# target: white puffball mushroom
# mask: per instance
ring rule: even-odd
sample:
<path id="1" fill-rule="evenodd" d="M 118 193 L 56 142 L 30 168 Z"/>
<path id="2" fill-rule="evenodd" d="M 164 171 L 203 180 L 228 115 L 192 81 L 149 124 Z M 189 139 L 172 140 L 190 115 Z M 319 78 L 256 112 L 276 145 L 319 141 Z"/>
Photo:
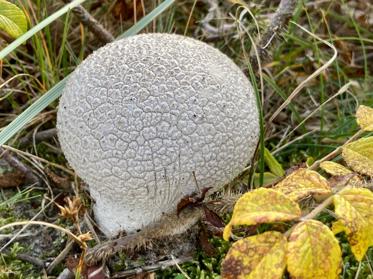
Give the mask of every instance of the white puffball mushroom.
<path id="1" fill-rule="evenodd" d="M 159 220 L 163 214 L 176 211 L 177 204 L 185 196 L 197 191 L 196 180 L 200 189 L 212 187 L 208 193 L 218 190 L 240 173 L 251 160 L 258 141 L 259 133 L 258 113 L 254 94 L 250 82 L 232 60 L 218 50 L 205 43 L 185 36 L 166 34 L 142 34 L 116 41 L 97 50 L 81 63 L 70 77 L 61 97 L 57 119 L 58 136 L 64 153 L 69 163 L 89 186 L 91 195 L 95 199 L 94 211 L 97 222 L 108 236 L 113 236 L 122 230 L 132 232 Z"/>

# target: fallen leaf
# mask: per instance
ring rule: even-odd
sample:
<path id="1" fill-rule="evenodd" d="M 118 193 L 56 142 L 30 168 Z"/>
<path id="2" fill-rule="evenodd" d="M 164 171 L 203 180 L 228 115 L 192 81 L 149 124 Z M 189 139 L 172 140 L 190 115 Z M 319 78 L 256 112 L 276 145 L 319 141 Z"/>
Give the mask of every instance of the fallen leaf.
<path id="1" fill-rule="evenodd" d="M 17 187 L 21 185 L 25 182 L 25 177 L 24 173 L 18 170 L 14 170 L 14 172 L 8 172 L 0 174 L 0 188 L 6 188 Z"/>
<path id="2" fill-rule="evenodd" d="M 296 170 L 276 185 L 273 189 L 282 193 L 291 199 L 295 201 L 314 194 L 322 195 L 331 194 L 331 189 L 326 179 L 316 172 L 308 169 L 301 168 Z"/>
<path id="3" fill-rule="evenodd" d="M 373 201 L 373 194 L 370 190 L 362 188 L 346 188 L 334 196 L 333 200 L 335 208 L 335 213 L 339 220 L 333 224 L 333 233 L 339 233 L 343 231 L 346 233 L 352 252 L 358 261 L 361 261 L 369 247 L 373 245 L 373 213 L 372 209 Z"/>
<path id="4" fill-rule="evenodd" d="M 282 278 L 285 267 L 286 239 L 283 234 L 275 231 L 270 231 L 260 234 L 242 239 L 234 243 L 228 252 L 222 264 L 222 278 L 227 279 L 243 278 L 247 279 L 268 278 L 274 279 L 278 278 Z"/>
<path id="5" fill-rule="evenodd" d="M 328 173 L 334 176 L 342 176 L 347 175 L 353 173 L 352 171 L 340 164 L 335 162 L 329 161 L 325 161 L 320 164 L 320 168 L 327 172 Z"/>
<path id="6" fill-rule="evenodd" d="M 296 225 L 292 231 L 288 239 L 287 252 L 287 267 L 292 279 L 293 278 L 312 279 L 316 278 L 331 279 L 339 278 L 339 274 L 341 270 L 342 253 L 337 240 L 330 229 L 327 226 L 320 222 L 315 220 L 307 220 Z"/>
<path id="7" fill-rule="evenodd" d="M 231 231 L 233 226 L 244 225 L 253 225 L 266 223 L 281 222 L 298 219 L 301 215 L 301 211 L 298 204 L 279 192 L 271 189 L 261 188 L 243 194 L 235 204 L 231 220 L 226 226 L 223 233 L 223 238 L 227 241 L 230 237 Z"/>
<path id="8" fill-rule="evenodd" d="M 223 228 L 225 225 L 222 219 L 218 214 L 206 207 L 203 207 L 204 213 L 204 221 L 208 223 L 217 228 Z"/>
<path id="9" fill-rule="evenodd" d="M 361 174 L 364 174 L 369 176 L 373 176 L 373 136 L 370 137 L 362 138 L 356 141 L 350 143 L 346 145 L 342 148 L 342 155 L 349 167 L 350 167 L 355 171 Z"/>
<path id="10" fill-rule="evenodd" d="M 361 187 L 364 183 L 364 181 L 355 173 L 351 173 L 347 175 L 337 176 L 332 176 L 332 177 L 328 179 L 329 185 L 333 188 L 338 187 L 342 187 L 348 185 L 348 186 L 357 187 Z"/>
<path id="11" fill-rule="evenodd" d="M 369 106 L 360 105 L 356 113 L 357 122 L 361 129 L 365 131 L 373 131 L 373 108 L 367 107 Z"/>

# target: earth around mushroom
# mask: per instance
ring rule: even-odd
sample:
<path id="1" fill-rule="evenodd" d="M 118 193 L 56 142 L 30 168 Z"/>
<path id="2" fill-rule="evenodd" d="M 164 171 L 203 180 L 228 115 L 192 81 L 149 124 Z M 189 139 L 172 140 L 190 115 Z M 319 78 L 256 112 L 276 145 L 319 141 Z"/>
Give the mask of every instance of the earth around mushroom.
<path id="1" fill-rule="evenodd" d="M 218 190 L 240 173 L 252 158 L 259 136 L 259 124 L 255 96 L 250 82 L 232 60 L 218 50 L 200 41 L 184 36 L 168 34 L 143 34 L 113 42 L 97 50 L 80 64 L 69 79 L 60 101 L 57 119 L 58 137 L 67 160 L 81 178 L 89 185 L 91 194 L 95 201 L 94 210 L 96 220 L 108 236 L 113 236 L 122 230 L 133 232 L 159 220 L 161 216 L 175 211 L 178 203 L 183 197 L 197 191 L 196 180 L 200 189 L 212 187 L 209 193 Z"/>

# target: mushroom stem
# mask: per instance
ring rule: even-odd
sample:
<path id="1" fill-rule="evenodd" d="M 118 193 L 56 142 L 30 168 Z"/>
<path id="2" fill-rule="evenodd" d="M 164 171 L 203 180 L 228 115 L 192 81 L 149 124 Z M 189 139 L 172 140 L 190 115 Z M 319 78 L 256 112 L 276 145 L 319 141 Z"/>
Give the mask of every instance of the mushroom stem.
<path id="1" fill-rule="evenodd" d="M 143 248 L 151 244 L 152 241 L 184 233 L 194 225 L 201 219 L 204 210 L 200 207 L 193 207 L 191 208 L 187 208 L 181 212 L 179 216 L 174 213 L 165 215 L 158 221 L 146 227 L 137 233 L 127 235 L 114 240 L 110 240 L 96 246 L 88 250 L 85 259 L 86 264 L 90 266 L 115 254 L 120 251 L 131 251 Z"/>

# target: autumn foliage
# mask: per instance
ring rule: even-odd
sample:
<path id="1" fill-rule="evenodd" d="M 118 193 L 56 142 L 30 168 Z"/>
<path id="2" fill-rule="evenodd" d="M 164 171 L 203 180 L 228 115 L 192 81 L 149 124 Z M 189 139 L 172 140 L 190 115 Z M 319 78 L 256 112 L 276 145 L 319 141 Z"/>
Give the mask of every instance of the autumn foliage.
<path id="1" fill-rule="evenodd" d="M 344 145 L 341 149 L 343 159 L 348 167 L 333 161 L 324 161 L 320 163 L 319 167 L 332 177 L 327 179 L 315 171 L 308 168 L 300 168 L 294 171 L 273 187 L 256 189 L 241 196 L 235 205 L 231 220 L 225 227 L 223 237 L 228 241 L 231 237 L 238 239 L 233 233 L 243 226 L 256 226 L 262 224 L 282 224 L 288 221 L 287 230 L 280 226 L 279 232 L 274 225 L 271 230 L 260 234 L 241 238 L 232 245 L 222 264 L 222 278 L 230 279 L 237 278 L 282 278 L 286 269 L 291 278 L 323 278 L 330 279 L 339 278 L 342 264 L 342 254 L 340 246 L 335 234 L 345 233 L 356 260 L 361 261 L 370 246 L 373 246 L 373 193 L 368 188 L 367 180 L 373 176 L 373 136 L 362 138 Z M 367 131 L 373 131 L 373 109 L 365 106 L 360 106 L 356 115 L 358 123 L 361 129 L 360 133 Z M 320 212 L 330 205 L 334 206 L 334 215 L 336 219 L 331 228 L 319 221 L 314 219 Z M 323 201 L 311 211 L 303 212 L 300 207 L 301 200 L 311 196 Z M 267 152 L 267 163 L 274 164 L 278 170 L 278 163 L 274 163 L 274 158 Z"/>

